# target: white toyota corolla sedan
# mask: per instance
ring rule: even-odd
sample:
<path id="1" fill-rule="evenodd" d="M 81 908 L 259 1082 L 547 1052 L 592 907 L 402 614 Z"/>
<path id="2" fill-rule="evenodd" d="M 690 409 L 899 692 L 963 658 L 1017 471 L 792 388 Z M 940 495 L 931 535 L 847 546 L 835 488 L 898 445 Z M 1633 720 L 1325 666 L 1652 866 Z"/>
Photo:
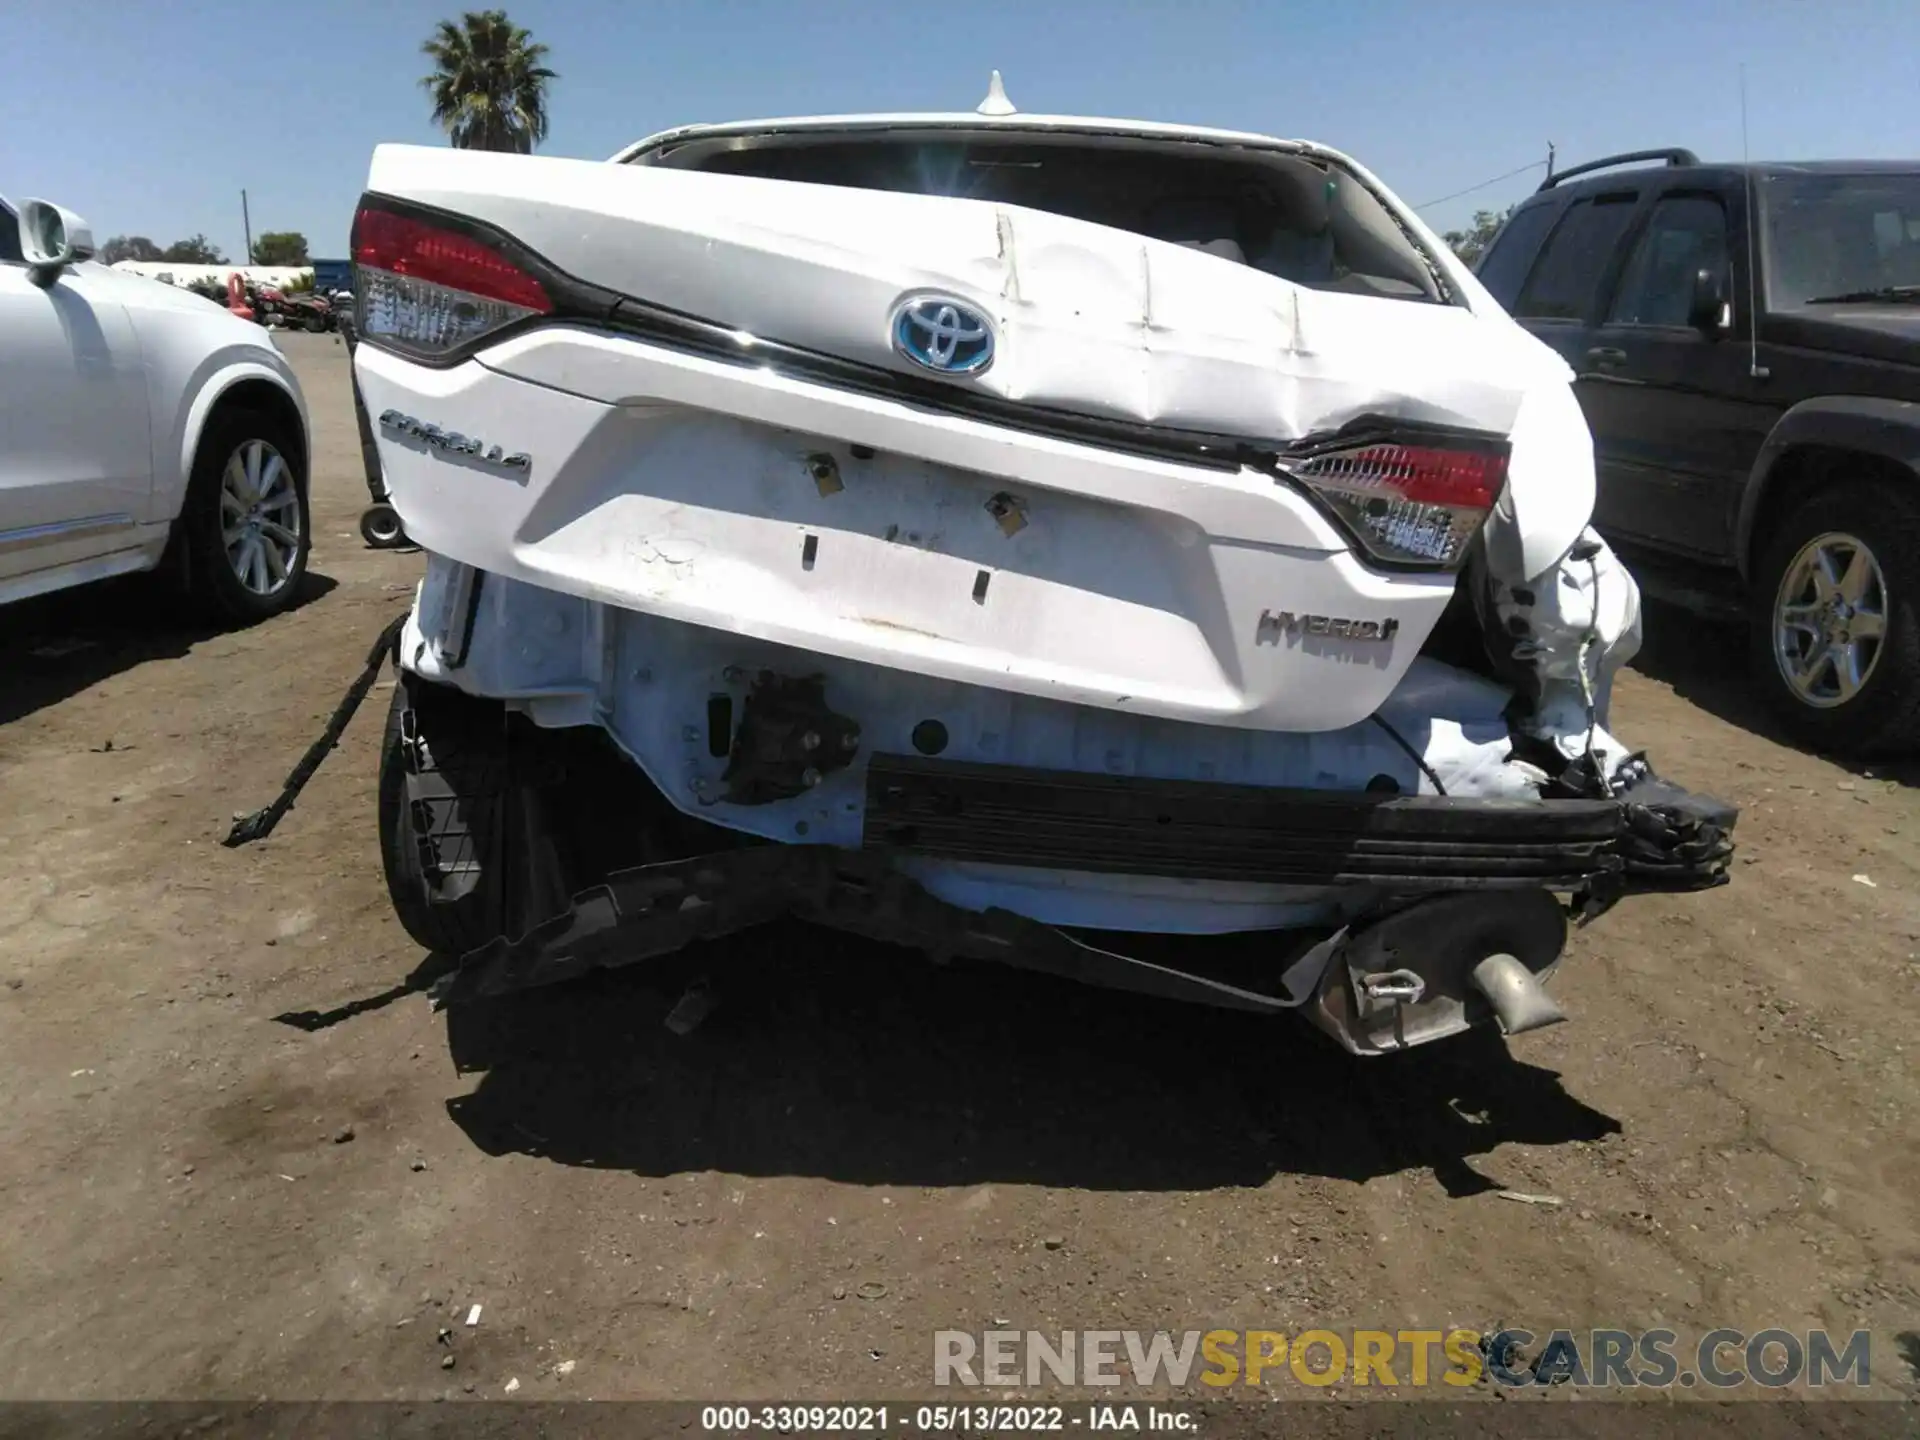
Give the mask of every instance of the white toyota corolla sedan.
<path id="1" fill-rule="evenodd" d="M 17 209 L 0 198 L 0 605 L 125 573 L 167 569 L 182 580 L 202 610 L 224 623 L 245 625 L 278 613 L 292 604 L 307 563 L 310 543 L 307 410 L 298 382 L 266 330 L 196 295 L 94 264 L 91 232 L 78 215 L 33 199 Z"/>

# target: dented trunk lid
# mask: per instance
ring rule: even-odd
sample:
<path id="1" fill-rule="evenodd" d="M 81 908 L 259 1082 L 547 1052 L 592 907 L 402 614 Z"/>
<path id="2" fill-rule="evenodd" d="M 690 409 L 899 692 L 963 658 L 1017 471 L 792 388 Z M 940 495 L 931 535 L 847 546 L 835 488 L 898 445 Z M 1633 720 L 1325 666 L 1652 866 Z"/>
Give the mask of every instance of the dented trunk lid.
<path id="1" fill-rule="evenodd" d="M 472 217 L 503 229 L 578 279 L 742 332 L 882 370 L 918 373 L 893 345 L 889 325 L 902 299 L 919 293 L 955 297 L 993 318 L 997 344 L 990 369 L 954 382 L 1003 401 L 1191 432 L 1277 443 L 1376 415 L 1507 434 L 1540 362 L 1511 325 L 1446 300 L 1396 299 L 1310 287 L 1208 251 L 1033 207 L 943 194 L 921 194 L 671 168 L 386 145 L 375 150 L 368 189 Z"/>

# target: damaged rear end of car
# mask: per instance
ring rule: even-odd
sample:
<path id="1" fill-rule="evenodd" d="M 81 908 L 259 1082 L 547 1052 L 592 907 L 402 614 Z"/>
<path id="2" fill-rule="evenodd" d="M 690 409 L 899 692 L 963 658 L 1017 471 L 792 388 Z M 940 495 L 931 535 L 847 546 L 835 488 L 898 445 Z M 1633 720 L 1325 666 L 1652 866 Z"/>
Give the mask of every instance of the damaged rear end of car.
<path id="1" fill-rule="evenodd" d="M 462 958 L 440 995 L 454 1002 L 638 960 L 782 916 L 1171 998 L 1307 1016 L 1356 1054 L 1385 1053 L 1490 1022 L 1513 1034 L 1562 1018 L 1545 987 L 1569 928 L 1635 892 L 1703 889 L 1725 881 L 1734 811 L 1663 781 L 1606 728 L 1611 679 L 1640 637 L 1635 584 L 1591 530 L 1592 448 L 1561 363 L 1512 324 L 1384 186 L 1335 151 L 1254 137 L 1105 122 L 969 116 L 775 122 L 674 132 L 602 164 L 382 146 L 356 219 L 357 369 L 393 505 L 429 562 L 404 632 L 381 786 L 382 844 L 395 905 L 416 940 Z"/>

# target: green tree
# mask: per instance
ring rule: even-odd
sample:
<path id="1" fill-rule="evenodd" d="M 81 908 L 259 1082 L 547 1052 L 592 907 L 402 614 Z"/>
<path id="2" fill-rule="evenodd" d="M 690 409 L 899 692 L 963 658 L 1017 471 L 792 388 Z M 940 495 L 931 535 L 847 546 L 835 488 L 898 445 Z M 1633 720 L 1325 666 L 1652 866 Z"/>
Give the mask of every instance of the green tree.
<path id="1" fill-rule="evenodd" d="M 421 48 L 437 68 L 420 82 L 431 96 L 433 121 L 448 134 L 453 147 L 526 154 L 546 138 L 548 127 L 547 90 L 556 73 L 542 64 L 548 48 L 532 40 L 528 31 L 511 23 L 503 9 L 464 13 L 459 22 L 443 21 Z"/>
<path id="2" fill-rule="evenodd" d="M 187 264 L 225 264 L 225 256 L 202 234 L 197 234 L 187 239 L 177 241 L 167 247 L 158 258 L 167 262 Z"/>
<path id="3" fill-rule="evenodd" d="M 264 232 L 254 243 L 254 264 L 265 266 L 299 266 L 309 263 L 308 244 L 305 236 L 299 232 Z"/>
<path id="4" fill-rule="evenodd" d="M 127 260 L 144 262 L 161 260 L 164 256 L 161 248 L 145 236 L 114 236 L 107 240 L 101 248 L 97 257 L 101 263 L 111 265 Z"/>
<path id="5" fill-rule="evenodd" d="M 1470 266 L 1475 263 L 1516 207 L 1510 206 L 1503 212 L 1477 211 L 1469 228 L 1444 232 L 1442 238 L 1463 262 Z"/>

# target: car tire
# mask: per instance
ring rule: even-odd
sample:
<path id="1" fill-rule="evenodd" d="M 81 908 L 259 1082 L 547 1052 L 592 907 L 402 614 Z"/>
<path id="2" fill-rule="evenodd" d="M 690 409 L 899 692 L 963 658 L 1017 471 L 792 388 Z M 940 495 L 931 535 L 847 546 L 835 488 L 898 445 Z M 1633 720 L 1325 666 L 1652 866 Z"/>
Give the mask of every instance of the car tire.
<path id="1" fill-rule="evenodd" d="M 1755 677 L 1784 726 L 1798 741 L 1818 751 L 1864 758 L 1912 749 L 1920 736 L 1920 491 L 1887 481 L 1866 478 L 1822 488 L 1797 505 L 1767 536 L 1754 567 L 1750 606 L 1751 664 Z"/>
<path id="2" fill-rule="evenodd" d="M 447 957 L 462 957 L 503 935 L 516 935 L 566 908 L 573 892 L 569 866 L 548 826 L 549 805 L 534 744 L 514 745 L 513 720 L 499 701 L 481 699 L 402 671 L 396 684 L 383 735 L 377 806 L 382 864 L 391 902 L 404 930 L 420 946 Z"/>
<path id="3" fill-rule="evenodd" d="M 296 427 L 267 412 L 231 407 L 214 413 L 202 433 L 178 524 L 186 558 L 189 589 L 200 609 L 221 624 L 248 626 L 283 612 L 296 602 L 307 567 L 311 543 L 311 520 L 307 480 L 303 470 L 304 442 Z M 239 540 L 228 540 L 235 530 L 245 530 Z"/>
<path id="4" fill-rule="evenodd" d="M 366 544 L 372 549 L 392 549 L 403 548 L 409 544 L 402 522 L 396 510 L 390 504 L 377 503 L 367 509 L 360 518 L 360 532 Z"/>

